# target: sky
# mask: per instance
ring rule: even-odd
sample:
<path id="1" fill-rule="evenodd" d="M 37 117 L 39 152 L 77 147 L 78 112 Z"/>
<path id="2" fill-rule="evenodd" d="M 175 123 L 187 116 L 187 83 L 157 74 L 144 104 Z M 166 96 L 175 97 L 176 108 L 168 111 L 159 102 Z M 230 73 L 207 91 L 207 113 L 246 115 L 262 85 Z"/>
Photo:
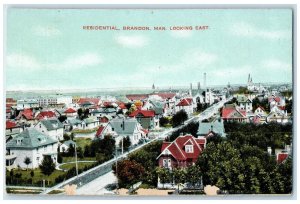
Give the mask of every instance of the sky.
<path id="1" fill-rule="evenodd" d="M 131 87 L 152 87 L 152 83 L 157 87 L 189 86 L 191 82 L 196 86 L 197 81 L 203 85 L 203 73 L 207 75 L 207 85 L 246 84 L 249 72 L 254 83 L 277 82 L 292 83 L 292 10 L 286 9 L 217 9 L 185 9 L 147 10 L 139 9 L 135 10 L 75 9 L 31 9 L 9 8 L 7 12 L 5 62 L 6 90 L 34 90 L 108 88 Z M 85 30 L 82 26 L 115 26 L 121 30 Z M 122 26 L 149 26 L 151 31 L 142 31 L 122 30 Z M 194 30 L 169 30 L 175 26 L 192 26 Z M 163 31 L 152 30 L 154 26 L 163 26 L 167 29 Z M 204 30 L 195 30 L 195 26 L 209 26 Z"/>

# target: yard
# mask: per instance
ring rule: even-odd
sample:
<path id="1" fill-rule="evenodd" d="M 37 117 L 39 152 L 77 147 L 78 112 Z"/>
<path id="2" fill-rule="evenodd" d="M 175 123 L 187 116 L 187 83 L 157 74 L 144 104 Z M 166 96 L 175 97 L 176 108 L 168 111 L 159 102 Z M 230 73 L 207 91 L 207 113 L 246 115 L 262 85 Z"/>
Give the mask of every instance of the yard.
<path id="1" fill-rule="evenodd" d="M 83 151 L 85 147 L 85 146 L 89 146 L 91 144 L 92 140 L 89 138 L 84 138 L 80 137 L 78 138 L 74 138 L 75 143 L 76 141 L 77 147 L 81 147 Z"/>
<path id="2" fill-rule="evenodd" d="M 91 166 L 95 163 L 93 162 L 79 162 L 78 165 L 78 169 L 84 169 L 85 166 Z M 66 163 L 68 164 L 64 164 L 59 167 L 64 170 L 68 170 L 74 167 L 76 167 L 75 163 Z"/>

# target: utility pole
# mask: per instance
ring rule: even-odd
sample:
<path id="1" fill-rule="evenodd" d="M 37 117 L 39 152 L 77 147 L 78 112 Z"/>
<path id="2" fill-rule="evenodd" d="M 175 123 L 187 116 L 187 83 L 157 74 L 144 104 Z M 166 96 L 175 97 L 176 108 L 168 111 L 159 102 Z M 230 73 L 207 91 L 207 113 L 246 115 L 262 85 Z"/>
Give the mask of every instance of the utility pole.
<path id="1" fill-rule="evenodd" d="M 44 193 L 46 191 L 45 184 L 45 180 L 43 178 L 43 185 Z"/>
<path id="2" fill-rule="evenodd" d="M 116 160 L 116 171 L 117 183 L 116 184 L 117 188 L 116 191 L 118 195 L 118 187 L 119 189 L 118 180 L 118 175 L 117 162 L 118 158 L 117 157 L 117 148 L 115 148 L 115 150 L 116 154 L 115 152 L 116 156 L 115 154 Z"/>

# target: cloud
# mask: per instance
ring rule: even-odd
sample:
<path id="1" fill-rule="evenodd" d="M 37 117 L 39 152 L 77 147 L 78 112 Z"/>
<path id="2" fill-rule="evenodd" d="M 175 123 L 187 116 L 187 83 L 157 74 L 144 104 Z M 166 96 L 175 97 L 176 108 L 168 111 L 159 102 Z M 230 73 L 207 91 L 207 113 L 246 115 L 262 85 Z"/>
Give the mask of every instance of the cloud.
<path id="1" fill-rule="evenodd" d="M 145 46 L 148 45 L 149 39 L 143 36 L 135 35 L 129 36 L 121 35 L 116 37 L 116 42 L 121 45 L 125 47 L 132 48 L 140 48 Z"/>
<path id="2" fill-rule="evenodd" d="M 12 54 L 7 56 L 7 63 L 8 67 L 18 70 L 20 69 L 33 70 L 40 70 L 45 69 L 49 70 L 66 69 L 79 69 L 91 66 L 95 66 L 103 63 L 103 59 L 102 58 L 99 54 L 95 53 L 83 53 L 83 54 L 71 56 L 67 57 L 64 61 L 60 62 L 42 62 L 31 56 L 23 54 Z"/>
<path id="3" fill-rule="evenodd" d="M 15 54 L 11 54 L 6 57 L 7 66 L 10 67 L 17 68 L 28 69 L 33 69 L 31 70 L 37 69 L 41 67 L 40 63 L 33 57 L 31 56 L 18 53 L 13 53 Z"/>
<path id="4" fill-rule="evenodd" d="M 60 30 L 53 26 L 49 26 L 51 25 L 47 26 L 37 26 L 33 28 L 33 32 L 36 36 L 45 37 L 52 37 L 61 35 L 63 33 Z"/>
<path id="5" fill-rule="evenodd" d="M 282 39 L 291 39 L 291 32 L 290 32 L 287 30 L 268 30 L 262 29 L 246 23 L 236 23 L 238 24 L 234 24 L 230 29 L 230 32 L 234 35 L 239 36 L 253 38 L 253 37 L 257 37 L 265 39 L 273 40 Z"/>
<path id="6" fill-rule="evenodd" d="M 281 61 L 277 59 L 267 59 L 269 60 L 265 60 L 261 62 L 261 64 L 262 68 L 267 69 L 270 71 L 281 71 L 285 72 L 290 71 L 291 73 L 292 69 L 292 64 L 291 64 L 284 62 Z"/>
<path id="7" fill-rule="evenodd" d="M 172 37 L 177 38 L 187 38 L 192 36 L 192 31 L 190 30 L 172 30 L 170 33 Z"/>

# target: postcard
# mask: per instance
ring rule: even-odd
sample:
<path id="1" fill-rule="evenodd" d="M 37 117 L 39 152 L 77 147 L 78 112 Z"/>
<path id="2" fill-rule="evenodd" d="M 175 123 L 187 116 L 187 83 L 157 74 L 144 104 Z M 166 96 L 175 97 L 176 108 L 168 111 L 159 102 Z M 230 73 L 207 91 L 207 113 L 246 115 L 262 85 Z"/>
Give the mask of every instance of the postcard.
<path id="1" fill-rule="evenodd" d="M 192 196 L 197 199 L 213 195 L 293 195 L 293 189 L 293 14 L 294 10 L 286 8 L 225 9 L 91 9 L 23 8 L 11 6 L 6 10 L 5 35 L 5 89 L 6 95 L 5 166 L 5 186 L 7 195 L 31 194 L 60 196 L 67 195 L 91 195 L 116 197 L 153 196 Z"/>

